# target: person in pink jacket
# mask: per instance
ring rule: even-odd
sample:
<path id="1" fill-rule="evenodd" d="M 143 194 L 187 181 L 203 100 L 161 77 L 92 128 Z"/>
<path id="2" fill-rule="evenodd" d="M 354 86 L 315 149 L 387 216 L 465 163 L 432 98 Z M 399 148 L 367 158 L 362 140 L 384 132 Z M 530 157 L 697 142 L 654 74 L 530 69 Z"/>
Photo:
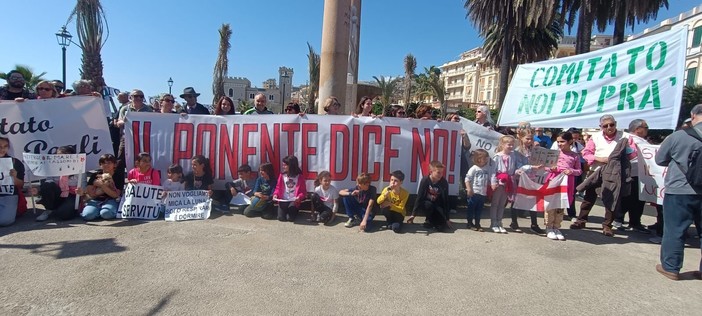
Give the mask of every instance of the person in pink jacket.
<path id="1" fill-rule="evenodd" d="M 289 221 L 294 222 L 297 216 L 301 202 L 304 200 L 307 192 L 305 180 L 302 176 L 297 157 L 290 155 L 283 159 L 282 171 L 278 178 L 277 185 L 272 199 L 279 202 L 278 214 L 277 219 L 280 221 Z"/>

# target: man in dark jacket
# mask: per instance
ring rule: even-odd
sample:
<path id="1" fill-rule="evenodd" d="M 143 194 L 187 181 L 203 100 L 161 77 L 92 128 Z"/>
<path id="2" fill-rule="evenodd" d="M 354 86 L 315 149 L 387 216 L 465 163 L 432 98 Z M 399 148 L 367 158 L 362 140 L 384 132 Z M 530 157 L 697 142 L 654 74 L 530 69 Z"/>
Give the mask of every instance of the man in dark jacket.
<path id="1" fill-rule="evenodd" d="M 669 167 L 664 179 L 665 191 L 663 202 L 664 229 L 660 255 L 660 264 L 656 265 L 656 271 L 673 280 L 678 280 L 684 257 L 684 246 L 687 230 L 695 218 L 702 216 L 702 187 L 695 187 L 689 184 L 686 174 L 689 164 L 690 155 L 696 150 L 702 153 L 702 142 L 689 134 L 684 130 L 679 130 L 667 137 L 661 145 L 656 155 L 655 160 L 658 165 Z M 692 126 L 687 130 L 692 130 L 698 138 L 702 138 L 702 104 L 697 104 L 691 111 Z M 697 279 L 701 279 L 702 261 L 697 270 L 692 273 Z"/>
<path id="2" fill-rule="evenodd" d="M 182 111 L 183 113 L 192 114 L 203 114 L 207 115 L 210 114 L 209 110 L 201 104 L 197 102 L 197 98 L 200 94 L 196 92 L 193 87 L 188 87 L 184 89 L 184 93 L 179 96 L 187 101 L 184 108 Z"/>

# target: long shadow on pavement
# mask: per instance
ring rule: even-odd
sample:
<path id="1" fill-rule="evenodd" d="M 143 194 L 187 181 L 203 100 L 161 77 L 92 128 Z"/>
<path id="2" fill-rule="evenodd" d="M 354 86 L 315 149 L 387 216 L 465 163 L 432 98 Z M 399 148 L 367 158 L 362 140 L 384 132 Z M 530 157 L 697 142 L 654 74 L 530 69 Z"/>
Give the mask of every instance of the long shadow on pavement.
<path id="1" fill-rule="evenodd" d="M 105 239 L 87 240 L 32 244 L 0 244 L 0 248 L 11 249 L 24 249 L 28 250 L 33 254 L 52 256 L 57 259 L 61 259 L 112 253 L 121 252 L 128 249 L 115 243 L 115 238 L 107 238 Z"/>

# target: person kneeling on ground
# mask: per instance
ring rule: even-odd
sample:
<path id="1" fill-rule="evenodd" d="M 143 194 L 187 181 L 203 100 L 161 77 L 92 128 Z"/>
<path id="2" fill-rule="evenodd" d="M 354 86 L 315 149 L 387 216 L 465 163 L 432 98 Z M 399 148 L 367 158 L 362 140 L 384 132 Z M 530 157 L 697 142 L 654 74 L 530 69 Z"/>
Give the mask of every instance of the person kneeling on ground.
<path id="1" fill-rule="evenodd" d="M 432 228 L 442 232 L 452 227 L 449 216 L 448 199 L 448 182 L 443 176 L 444 166 L 441 162 L 435 160 L 430 163 L 430 174 L 421 180 L 419 186 L 416 200 L 412 211 L 412 215 L 408 218 L 407 223 L 413 223 L 417 210 L 422 209 L 426 215 L 426 219 L 423 225 L 426 228 Z"/>
<path id="2" fill-rule="evenodd" d="M 407 201 L 409 197 L 408 191 L 401 187 L 405 176 L 402 171 L 396 170 L 391 173 L 390 183 L 388 187 L 384 188 L 377 200 L 381 209 L 381 213 L 385 216 L 388 228 L 392 229 L 396 233 L 400 233 L 406 212 L 405 207 Z M 361 225 L 362 230 L 366 225 L 366 219 L 365 217 Z"/>
<path id="3" fill-rule="evenodd" d="M 81 188 L 76 189 L 76 193 L 87 197 L 87 202 L 81 214 L 82 218 L 87 221 L 93 220 L 99 217 L 103 219 L 112 219 L 116 217 L 119 201 L 125 180 L 124 171 L 120 168 L 116 168 L 117 160 L 113 154 L 104 154 L 99 159 L 99 164 L 100 168 L 88 178 L 87 188 L 84 190 Z"/>

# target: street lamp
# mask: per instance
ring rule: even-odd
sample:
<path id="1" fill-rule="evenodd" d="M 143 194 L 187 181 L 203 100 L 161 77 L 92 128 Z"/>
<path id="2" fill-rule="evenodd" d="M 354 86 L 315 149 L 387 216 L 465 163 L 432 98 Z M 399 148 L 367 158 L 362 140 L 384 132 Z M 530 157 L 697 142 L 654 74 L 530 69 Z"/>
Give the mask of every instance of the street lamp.
<path id="1" fill-rule="evenodd" d="M 57 39 L 58 44 L 62 47 L 62 63 L 63 67 L 62 78 L 64 85 L 66 85 L 66 48 L 70 45 L 72 36 L 66 29 L 65 25 L 61 27 L 59 32 L 55 34 Z"/>
<path id="2" fill-rule="evenodd" d="M 169 89 L 169 94 L 172 94 L 171 89 L 172 91 L 173 81 L 171 77 L 170 76 L 168 81 L 167 81 Z"/>
<path id="3" fill-rule="evenodd" d="M 284 71 L 282 76 L 281 77 L 282 90 L 281 93 L 281 107 L 284 112 L 285 108 L 285 98 L 286 94 L 285 89 L 285 84 L 287 80 L 286 80 L 289 76 L 287 75 L 287 71 Z"/>

